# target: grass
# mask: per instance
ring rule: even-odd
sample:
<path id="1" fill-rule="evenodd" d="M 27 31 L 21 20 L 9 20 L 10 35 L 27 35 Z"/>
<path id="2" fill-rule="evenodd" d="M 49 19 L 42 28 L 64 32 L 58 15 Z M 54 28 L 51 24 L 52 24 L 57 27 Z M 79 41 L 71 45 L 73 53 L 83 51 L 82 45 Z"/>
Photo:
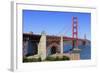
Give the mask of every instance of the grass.
<path id="1" fill-rule="evenodd" d="M 59 61 L 70 60 L 70 58 L 66 56 L 59 57 L 59 56 L 54 57 L 48 56 L 46 59 L 46 61 Z"/>
<path id="2" fill-rule="evenodd" d="M 41 57 L 37 58 L 30 58 L 24 57 L 23 60 L 23 62 L 41 62 L 41 60 L 42 62 Z"/>
<path id="3" fill-rule="evenodd" d="M 51 56 L 47 56 L 45 60 L 43 61 L 63 61 L 67 60 L 67 61 L 71 59 L 67 56 L 63 56 L 61 57 L 57 56 L 55 57 Z M 37 58 L 30 58 L 24 57 L 23 60 L 24 63 L 29 62 L 42 62 L 41 57 Z"/>

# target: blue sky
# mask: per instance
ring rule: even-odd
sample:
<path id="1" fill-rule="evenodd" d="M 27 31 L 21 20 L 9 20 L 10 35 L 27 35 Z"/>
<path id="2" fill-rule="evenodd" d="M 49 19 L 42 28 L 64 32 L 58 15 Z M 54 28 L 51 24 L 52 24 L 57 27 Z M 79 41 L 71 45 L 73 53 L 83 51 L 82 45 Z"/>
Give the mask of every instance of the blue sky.
<path id="1" fill-rule="evenodd" d="M 72 18 L 73 16 L 77 16 L 78 18 L 78 33 L 79 31 L 78 36 L 80 38 L 84 38 L 84 34 L 86 34 L 87 39 L 89 39 L 90 41 L 91 37 L 91 15 L 90 13 L 86 13 L 72 12 L 65 12 L 47 11 L 31 10 L 23 10 L 23 32 L 28 32 L 33 31 L 31 32 L 41 34 L 42 31 L 44 31 L 47 33 L 45 34 L 52 35 L 57 35 L 64 34 L 66 36 L 70 36 L 71 38 L 72 34 Z"/>

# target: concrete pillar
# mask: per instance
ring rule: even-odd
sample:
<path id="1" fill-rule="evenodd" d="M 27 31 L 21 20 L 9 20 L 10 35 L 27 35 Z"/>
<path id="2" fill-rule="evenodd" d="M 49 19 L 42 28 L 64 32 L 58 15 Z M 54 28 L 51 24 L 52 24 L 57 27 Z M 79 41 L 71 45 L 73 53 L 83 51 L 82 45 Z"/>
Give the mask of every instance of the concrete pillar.
<path id="1" fill-rule="evenodd" d="M 71 60 L 80 60 L 80 49 L 78 48 L 74 48 L 72 51 L 71 56 Z"/>
<path id="2" fill-rule="evenodd" d="M 46 33 L 42 32 L 39 44 L 38 45 L 38 55 L 40 56 L 42 60 L 45 60 L 46 58 Z"/>
<path id="3" fill-rule="evenodd" d="M 61 48 L 60 53 L 63 54 L 63 36 L 61 34 L 61 39 L 60 44 Z"/>

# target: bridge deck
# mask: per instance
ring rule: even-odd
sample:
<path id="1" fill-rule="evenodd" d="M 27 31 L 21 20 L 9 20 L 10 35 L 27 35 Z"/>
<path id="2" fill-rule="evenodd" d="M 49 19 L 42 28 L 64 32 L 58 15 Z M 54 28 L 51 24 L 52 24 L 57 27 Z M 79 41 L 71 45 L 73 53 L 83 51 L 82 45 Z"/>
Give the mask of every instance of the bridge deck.
<path id="1" fill-rule="evenodd" d="M 33 34 L 27 33 L 23 33 L 23 37 L 28 37 L 34 40 L 36 40 L 40 39 L 41 35 L 39 34 Z M 52 41 L 50 40 L 52 39 L 56 41 L 60 41 L 61 37 L 61 36 L 50 35 L 46 35 L 48 41 Z M 73 40 L 73 38 L 72 37 L 64 36 L 63 35 L 63 40 Z M 90 40 L 79 38 L 78 39 L 78 40 L 83 41 L 89 41 L 90 43 Z"/>

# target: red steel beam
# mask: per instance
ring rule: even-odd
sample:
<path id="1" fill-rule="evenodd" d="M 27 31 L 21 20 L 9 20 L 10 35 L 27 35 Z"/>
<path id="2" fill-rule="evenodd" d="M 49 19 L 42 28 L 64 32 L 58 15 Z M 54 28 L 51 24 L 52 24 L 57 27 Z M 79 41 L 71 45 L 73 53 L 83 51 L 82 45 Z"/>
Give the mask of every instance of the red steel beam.
<path id="1" fill-rule="evenodd" d="M 78 18 L 73 16 L 72 19 L 72 38 L 73 38 L 72 42 L 73 42 L 72 46 L 75 47 L 75 46 L 78 47 Z M 74 41 L 74 40 L 76 40 L 75 44 Z"/>

